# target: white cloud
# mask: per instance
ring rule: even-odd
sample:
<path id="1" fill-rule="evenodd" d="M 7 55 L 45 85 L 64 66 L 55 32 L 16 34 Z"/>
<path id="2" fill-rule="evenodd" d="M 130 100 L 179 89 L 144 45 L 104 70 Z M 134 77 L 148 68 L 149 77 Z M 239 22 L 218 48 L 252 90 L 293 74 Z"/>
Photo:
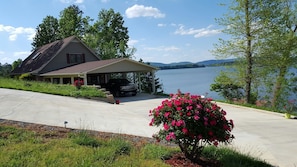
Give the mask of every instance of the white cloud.
<path id="1" fill-rule="evenodd" d="M 0 23 L 0 33 L 1 31 L 9 33 L 9 40 L 11 41 L 15 41 L 17 39 L 18 35 L 22 35 L 23 34 L 27 35 L 27 39 L 30 40 L 32 40 L 35 35 L 35 29 L 33 28 L 16 27 L 2 25 Z"/>
<path id="2" fill-rule="evenodd" d="M 161 27 L 165 27 L 167 25 L 165 24 L 160 23 L 156 26 Z"/>
<path id="3" fill-rule="evenodd" d="M 197 29 L 192 28 L 186 29 L 185 28 L 183 25 L 179 25 L 179 27 L 175 32 L 175 34 L 182 35 L 192 35 L 196 38 L 204 37 L 206 36 L 210 36 L 218 34 L 222 33 L 221 32 L 221 30 L 217 29 L 211 29 L 212 25 L 209 26 L 205 28 Z"/>
<path id="4" fill-rule="evenodd" d="M 172 51 L 176 51 L 181 49 L 179 48 L 174 46 L 164 47 L 166 46 L 162 46 L 158 47 L 148 47 L 144 48 L 145 50 L 160 51 L 167 51 L 165 52 Z"/>
<path id="5" fill-rule="evenodd" d="M 60 0 L 61 3 L 66 3 L 67 4 L 71 3 L 80 4 L 84 2 L 84 0 Z"/>
<path id="6" fill-rule="evenodd" d="M 131 7 L 130 7 L 125 11 L 126 15 L 128 18 L 145 17 L 163 18 L 165 17 L 165 14 L 161 13 L 159 9 L 149 6 L 150 7 L 146 7 L 142 5 L 138 5 L 136 4 Z"/>

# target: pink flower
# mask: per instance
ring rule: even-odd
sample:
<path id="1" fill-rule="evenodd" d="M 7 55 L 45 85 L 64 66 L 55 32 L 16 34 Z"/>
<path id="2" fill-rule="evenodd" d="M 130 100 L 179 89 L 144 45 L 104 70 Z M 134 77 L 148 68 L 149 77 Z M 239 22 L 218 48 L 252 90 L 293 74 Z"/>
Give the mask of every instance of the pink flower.
<path id="1" fill-rule="evenodd" d="M 234 124 L 232 119 L 230 119 L 230 123 L 232 127 L 233 128 L 234 128 Z"/>
<path id="2" fill-rule="evenodd" d="M 224 115 L 226 115 L 226 111 L 222 110 L 221 113 Z"/>
<path id="3" fill-rule="evenodd" d="M 172 139 L 176 139 L 176 137 L 174 133 L 175 132 L 171 132 L 166 136 L 166 140 L 169 141 Z"/>
<path id="4" fill-rule="evenodd" d="M 218 144 L 218 141 L 214 141 L 213 143 L 215 147 L 216 146 L 217 148 Z"/>
<path id="5" fill-rule="evenodd" d="M 174 119 L 171 123 L 172 126 L 175 126 L 176 125 L 176 121 Z"/>
<path id="6" fill-rule="evenodd" d="M 194 108 L 191 106 L 187 106 L 187 108 L 186 106 L 187 110 L 192 110 Z"/>
<path id="7" fill-rule="evenodd" d="M 181 126 L 185 123 L 184 122 L 183 120 L 179 120 L 176 122 L 176 126 L 180 127 Z"/>
<path id="8" fill-rule="evenodd" d="M 169 140 L 171 139 L 169 135 L 167 135 L 166 138 L 167 141 L 171 141 Z"/>
<path id="9" fill-rule="evenodd" d="M 168 131 L 170 127 L 169 125 L 165 123 L 163 126 L 164 128 L 164 130 Z"/>
<path id="10" fill-rule="evenodd" d="M 182 109 L 182 107 L 177 107 L 177 111 L 181 111 Z"/>
<path id="11" fill-rule="evenodd" d="M 195 120 L 199 120 L 200 117 L 197 115 L 195 115 L 194 118 Z"/>
<path id="12" fill-rule="evenodd" d="M 182 131 L 184 134 L 188 134 L 188 129 L 187 128 L 183 128 Z"/>
<path id="13" fill-rule="evenodd" d="M 176 139 L 176 137 L 174 133 L 175 132 L 170 132 L 169 134 L 171 138 L 172 139 Z"/>
<path id="14" fill-rule="evenodd" d="M 152 126 L 154 122 L 154 118 L 152 118 L 150 124 L 149 122 L 149 126 Z"/>
<path id="15" fill-rule="evenodd" d="M 165 112 L 164 117 L 168 118 L 168 116 L 172 113 L 168 112 Z"/>

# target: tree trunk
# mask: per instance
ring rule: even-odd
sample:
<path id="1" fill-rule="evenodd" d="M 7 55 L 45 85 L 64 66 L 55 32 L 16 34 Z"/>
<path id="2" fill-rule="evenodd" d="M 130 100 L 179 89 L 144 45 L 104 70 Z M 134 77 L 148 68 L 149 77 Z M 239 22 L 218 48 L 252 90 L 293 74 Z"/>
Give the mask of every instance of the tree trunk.
<path id="1" fill-rule="evenodd" d="M 277 101 L 280 97 L 281 93 L 281 89 L 283 85 L 283 81 L 285 80 L 285 76 L 287 72 L 287 68 L 286 66 L 282 66 L 280 69 L 279 73 L 278 74 L 276 82 L 274 86 L 273 93 L 273 97 L 271 103 L 271 107 L 275 109 L 276 108 L 278 103 L 277 102 Z"/>
<path id="2" fill-rule="evenodd" d="M 251 93 L 252 75 L 252 55 L 251 48 L 252 43 L 251 28 L 250 20 L 249 5 L 249 0 L 245 0 L 245 26 L 247 42 L 245 57 L 246 57 L 247 63 L 245 78 L 245 97 L 246 103 L 251 103 Z"/>

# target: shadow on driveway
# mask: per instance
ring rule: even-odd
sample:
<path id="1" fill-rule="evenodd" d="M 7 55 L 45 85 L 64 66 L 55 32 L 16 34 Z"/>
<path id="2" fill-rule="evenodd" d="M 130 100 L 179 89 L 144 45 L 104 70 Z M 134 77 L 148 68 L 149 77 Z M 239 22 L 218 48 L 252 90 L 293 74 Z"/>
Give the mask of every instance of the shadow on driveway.
<path id="1" fill-rule="evenodd" d="M 130 95 L 123 97 L 115 97 L 115 100 L 119 100 L 121 102 L 119 103 L 132 102 L 145 100 L 156 99 L 160 98 L 161 99 L 168 98 L 164 96 L 155 95 L 144 93 L 139 93 L 135 96 Z"/>

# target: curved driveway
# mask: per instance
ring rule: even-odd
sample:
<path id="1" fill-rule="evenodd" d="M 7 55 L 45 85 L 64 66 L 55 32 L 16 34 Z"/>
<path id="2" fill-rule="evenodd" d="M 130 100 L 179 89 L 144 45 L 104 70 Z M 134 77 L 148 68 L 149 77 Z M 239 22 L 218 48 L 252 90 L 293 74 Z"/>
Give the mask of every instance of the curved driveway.
<path id="1" fill-rule="evenodd" d="M 0 118 L 4 119 L 34 123 L 58 126 L 64 126 L 64 121 L 68 122 L 67 127 L 72 128 L 86 129 L 118 133 L 122 133 L 150 137 L 159 130 L 153 127 L 147 126 L 151 119 L 148 115 L 149 111 L 159 105 L 163 99 L 141 94 L 134 97 L 119 98 L 121 102 L 119 105 L 96 101 L 59 96 L 23 91 L 4 89 L 0 89 Z M 276 166 L 287 167 L 292 167 L 297 166 L 297 119 L 285 119 L 282 114 L 273 113 L 260 110 L 226 104 L 222 103 L 217 104 L 227 111 L 227 118 L 234 120 L 235 127 L 233 132 L 236 138 L 231 146 L 242 152 L 247 153 L 260 158 Z"/>

